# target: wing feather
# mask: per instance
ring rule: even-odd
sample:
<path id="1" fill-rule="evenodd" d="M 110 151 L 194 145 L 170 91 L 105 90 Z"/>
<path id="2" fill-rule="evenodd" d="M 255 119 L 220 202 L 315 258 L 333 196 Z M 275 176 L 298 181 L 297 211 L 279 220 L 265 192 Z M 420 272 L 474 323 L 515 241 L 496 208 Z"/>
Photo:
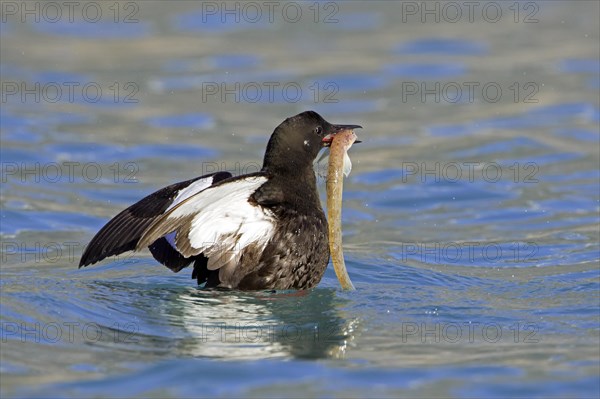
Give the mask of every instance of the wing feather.
<path id="1" fill-rule="evenodd" d="M 195 193 L 203 190 L 216 183 L 232 176 L 229 172 L 217 172 L 167 186 L 149 195 L 121 212 L 107 223 L 92 239 L 86 248 L 81 258 L 79 267 L 93 264 L 107 257 L 120 254 L 124 252 L 134 250 L 143 232 L 159 217 L 175 203 L 179 203 Z"/>
<path id="2" fill-rule="evenodd" d="M 175 233 L 175 244 L 177 251 L 186 257 L 202 254 L 209 258 L 208 270 L 216 270 L 228 265 L 235 267 L 244 248 L 251 244 L 263 248 L 270 239 L 274 229 L 274 219 L 269 210 L 255 203 L 251 203 L 249 199 L 254 192 L 268 180 L 265 175 L 251 175 L 229 180 L 209 188 L 188 198 L 174 206 L 153 222 L 142 235 L 137 245 L 137 250 L 145 247 L 159 238 Z"/>

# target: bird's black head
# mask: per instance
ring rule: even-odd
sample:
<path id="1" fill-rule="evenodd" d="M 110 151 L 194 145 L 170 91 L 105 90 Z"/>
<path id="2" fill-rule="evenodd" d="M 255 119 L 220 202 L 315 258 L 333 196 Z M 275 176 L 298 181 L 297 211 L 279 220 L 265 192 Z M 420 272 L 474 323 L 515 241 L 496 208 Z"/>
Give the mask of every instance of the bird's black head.
<path id="1" fill-rule="evenodd" d="M 264 158 L 263 169 L 273 171 L 277 170 L 284 171 L 304 171 L 307 167 L 312 168 L 312 164 L 321 149 L 330 145 L 336 133 L 343 131 L 362 127 L 357 125 L 332 125 L 314 111 L 305 111 L 282 122 L 274 131 L 269 141 Z"/>

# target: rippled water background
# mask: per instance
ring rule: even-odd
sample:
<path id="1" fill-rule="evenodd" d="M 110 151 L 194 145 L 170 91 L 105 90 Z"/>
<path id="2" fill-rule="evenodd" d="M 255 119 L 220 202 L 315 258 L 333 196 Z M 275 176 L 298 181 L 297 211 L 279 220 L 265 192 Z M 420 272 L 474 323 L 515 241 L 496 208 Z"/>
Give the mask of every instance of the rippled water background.
<path id="1" fill-rule="evenodd" d="M 599 241 L 599 4 L 591 1 L 476 2 L 471 14 L 464 3 L 414 2 L 276 2 L 272 13 L 261 3 L 229 3 L 234 14 L 227 14 L 221 3 L 177 1 L 97 2 L 75 6 L 70 20 L 68 6 L 3 1 L 0 27 L 2 207 L 1 224 L 1 396 L 23 396 L 190 396 L 311 396 L 598 397 L 600 392 Z M 355 168 L 345 185 L 343 224 L 347 266 L 358 291 L 342 293 L 331 269 L 318 288 L 307 292 L 249 293 L 204 291 L 195 287 L 188 270 L 174 275 L 146 254 L 125 256 L 77 271 L 78 256 L 95 232 L 120 210 L 159 187 L 219 169 L 250 173 L 259 167 L 268 136 L 282 119 L 307 109 L 315 109 L 331 122 L 362 124 L 361 143 L 350 150 Z"/>

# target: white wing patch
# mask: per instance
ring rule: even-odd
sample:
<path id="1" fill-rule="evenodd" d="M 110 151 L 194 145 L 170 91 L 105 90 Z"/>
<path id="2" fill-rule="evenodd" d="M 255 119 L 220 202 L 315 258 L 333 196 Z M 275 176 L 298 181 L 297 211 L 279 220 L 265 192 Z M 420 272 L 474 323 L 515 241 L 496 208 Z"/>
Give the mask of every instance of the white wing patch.
<path id="1" fill-rule="evenodd" d="M 178 195 L 177 199 L 182 198 L 177 204 L 172 205 L 162 218 L 149 227 L 138 244 L 142 246 L 157 234 L 164 236 L 183 256 L 188 257 L 202 253 L 209 258 L 208 270 L 220 269 L 220 277 L 222 281 L 232 274 L 240 259 L 241 254 L 245 248 L 252 244 L 261 252 L 273 235 L 275 218 L 269 211 L 260 206 L 255 206 L 248 202 L 249 197 L 268 180 L 263 176 L 252 176 L 212 187 L 183 198 L 183 191 Z"/>
<path id="2" fill-rule="evenodd" d="M 264 177 L 254 177 L 225 184 L 214 190 L 208 190 L 194 202 L 189 204 L 198 210 L 192 222 L 188 237 L 191 246 L 198 249 L 204 249 L 207 257 L 214 253 L 218 255 L 209 260 L 208 267 L 210 271 L 223 266 L 218 263 L 228 261 L 227 257 L 238 257 L 242 249 L 253 243 L 259 244 L 263 249 L 271 235 L 273 230 L 273 218 L 264 211 L 262 207 L 249 204 L 248 199 L 255 190 L 268 180 Z M 173 212 L 173 217 L 177 217 L 177 212 Z"/>
<path id="3" fill-rule="evenodd" d="M 204 190 L 212 185 L 214 177 L 210 176 L 203 179 L 199 179 L 183 189 L 178 192 L 173 202 L 165 211 L 166 213 L 180 203 L 184 201 L 190 197 Z"/>
<path id="4" fill-rule="evenodd" d="M 199 179 L 188 186 L 180 190 L 177 194 L 173 202 L 165 211 L 166 213 L 176 206 L 190 197 L 204 190 L 209 187 L 213 184 L 214 176 L 210 176 L 203 179 Z M 177 249 L 175 243 L 175 232 L 165 235 L 165 238 L 174 249 Z"/>

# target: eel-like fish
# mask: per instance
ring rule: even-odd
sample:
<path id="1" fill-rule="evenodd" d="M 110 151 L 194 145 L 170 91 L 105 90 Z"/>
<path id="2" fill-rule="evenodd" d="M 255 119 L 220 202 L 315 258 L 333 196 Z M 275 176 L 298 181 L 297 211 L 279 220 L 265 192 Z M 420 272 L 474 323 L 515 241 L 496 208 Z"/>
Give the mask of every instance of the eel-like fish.
<path id="1" fill-rule="evenodd" d="M 347 152 L 352 145 L 356 141 L 357 137 L 353 130 L 345 130 L 335 135 L 330 147 L 328 170 L 326 182 L 329 237 L 329 246 L 333 264 L 336 275 L 343 289 L 351 290 L 355 289 L 348 275 L 344 261 L 342 243 L 341 215 L 343 184 L 343 177 L 349 175 L 351 168 L 351 162 Z"/>

